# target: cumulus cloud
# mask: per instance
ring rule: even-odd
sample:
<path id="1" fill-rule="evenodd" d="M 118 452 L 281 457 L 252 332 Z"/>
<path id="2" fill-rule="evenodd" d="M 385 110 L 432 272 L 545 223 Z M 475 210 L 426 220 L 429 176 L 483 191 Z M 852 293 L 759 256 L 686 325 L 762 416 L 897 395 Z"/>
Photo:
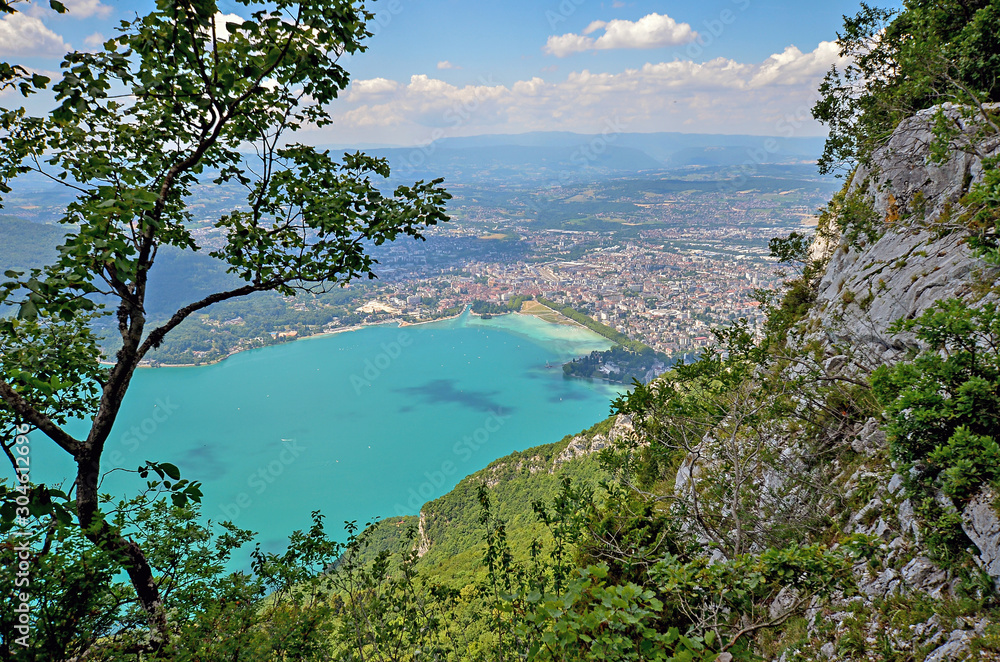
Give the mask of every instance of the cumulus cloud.
<path id="1" fill-rule="evenodd" d="M 760 86 L 770 84 L 794 85 L 813 80 L 817 76 L 824 75 L 832 63 L 839 62 L 839 47 L 835 42 L 823 41 L 812 52 L 804 54 L 794 46 L 789 46 L 781 54 L 773 54 L 762 64 L 752 80 L 751 85 Z"/>
<path id="2" fill-rule="evenodd" d="M 722 57 L 705 62 L 678 60 L 648 64 L 616 73 L 597 73 L 586 70 L 574 71 L 558 82 L 535 77 L 504 86 L 487 79 L 473 85 L 456 86 L 426 75 L 416 75 L 402 83 L 382 78 L 354 81 L 344 99 L 345 104 L 335 109 L 335 136 L 327 135 L 330 140 L 355 143 L 364 141 L 420 144 L 448 135 L 558 130 L 599 133 L 610 119 L 620 122 L 626 131 L 697 131 L 720 133 L 786 134 L 789 126 L 795 126 L 796 135 L 815 135 L 821 131 L 806 113 L 814 98 L 817 85 L 831 64 L 841 64 L 835 44 L 824 42 L 808 53 L 791 46 L 759 63 L 745 63 Z M 789 114 L 799 117 L 792 124 L 782 123 Z"/>
<path id="3" fill-rule="evenodd" d="M 441 70 L 445 70 L 462 69 L 462 67 L 454 64 L 447 60 L 437 62 L 437 69 Z"/>
<path id="4" fill-rule="evenodd" d="M 543 50 L 547 53 L 559 57 L 565 57 L 574 53 L 590 50 L 633 49 L 650 49 L 681 45 L 694 41 L 699 35 L 686 23 L 679 23 L 669 16 L 656 13 L 651 13 L 634 22 L 620 19 L 609 21 L 594 21 L 585 28 L 582 35 L 570 33 L 549 37 Z M 588 36 L 602 29 L 604 33 L 596 38 Z"/>
<path id="5" fill-rule="evenodd" d="M 226 26 L 227 23 L 243 24 L 244 19 L 236 14 L 225 14 L 218 12 L 213 16 L 216 38 L 219 40 L 227 40 L 230 34 Z"/>
<path id="6" fill-rule="evenodd" d="M 108 18 L 112 12 L 112 7 L 104 4 L 99 0 L 61 0 L 68 10 L 68 17 L 82 19 L 94 16 L 104 19 Z"/>
<path id="7" fill-rule="evenodd" d="M 99 32 L 95 32 L 84 39 L 85 45 L 92 49 L 100 49 L 103 44 L 106 40 L 104 36 Z"/>
<path id="8" fill-rule="evenodd" d="M 50 29 L 37 17 L 20 13 L 7 15 L 0 21 L 0 55 L 24 57 L 29 56 L 60 56 L 71 50 L 71 46 L 65 42 L 61 36 Z"/>
<path id="9" fill-rule="evenodd" d="M 569 33 L 559 36 L 550 36 L 544 48 L 546 53 L 560 57 L 565 57 L 571 54 L 593 49 L 595 40 L 586 36 Z"/>
<path id="10" fill-rule="evenodd" d="M 400 88 L 400 84 L 395 81 L 379 77 L 379 78 L 355 81 L 351 85 L 348 96 L 348 101 L 364 102 L 369 100 L 374 97 L 379 97 L 394 92 Z"/>

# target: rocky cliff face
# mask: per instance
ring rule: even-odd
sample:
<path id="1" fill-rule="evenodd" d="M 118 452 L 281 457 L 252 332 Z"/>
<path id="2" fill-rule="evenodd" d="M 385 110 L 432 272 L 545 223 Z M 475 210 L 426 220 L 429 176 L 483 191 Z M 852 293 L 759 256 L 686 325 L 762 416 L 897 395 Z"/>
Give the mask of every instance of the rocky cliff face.
<path id="1" fill-rule="evenodd" d="M 863 383 L 876 367 L 903 359 L 909 349 L 918 349 L 914 335 L 890 332 L 894 320 L 916 318 L 941 299 L 960 298 L 971 308 L 995 299 L 996 269 L 977 259 L 966 244 L 960 222 L 963 196 L 983 177 L 983 159 L 1000 153 L 1000 137 L 982 139 L 979 124 L 967 121 L 956 107 L 943 107 L 947 119 L 962 130 L 954 137 L 949 159 L 935 164 L 931 159 L 936 108 L 924 111 L 902 123 L 866 167 L 860 167 L 821 220 L 810 254 L 826 266 L 815 290 L 815 302 L 789 335 L 790 355 L 808 357 L 808 361 L 791 361 L 785 374 L 790 380 L 814 370 L 824 379 L 848 378 Z M 778 460 L 757 465 L 752 487 L 766 528 L 781 529 L 789 519 L 830 518 L 840 535 L 865 534 L 882 542 L 879 563 L 861 562 L 854 568 L 860 594 L 813 602 L 805 614 L 806 631 L 801 646 L 780 656 L 780 662 L 816 660 L 915 660 L 1000 659 L 997 654 L 978 649 L 978 642 L 996 636 L 989 616 L 955 609 L 968 587 L 951 571 L 934 563 L 928 539 L 889 452 L 881 418 L 870 418 L 830 431 L 823 450 L 807 447 L 795 425 L 779 425 L 756 436 L 745 458 L 769 454 Z M 978 566 L 1000 588 L 1000 520 L 997 495 L 986 487 L 960 510 L 941 492 L 936 497 L 944 513 L 960 518 Z M 682 463 L 675 479 L 674 496 L 693 502 L 699 481 L 718 480 L 712 469 L 726 460 L 709 436 Z M 783 619 L 795 597 L 779 595 L 771 607 L 772 619 Z M 715 558 L 723 556 L 716 536 L 701 536 Z M 807 398 L 792 393 L 804 407 Z M 813 532 L 804 536 L 823 540 Z"/>
<path id="2" fill-rule="evenodd" d="M 983 176 L 982 159 L 1000 153 L 1000 139 L 994 138 L 976 143 L 959 139 L 948 161 L 938 164 L 930 162 L 934 109 L 926 110 L 901 123 L 885 146 L 875 153 L 871 167 L 860 167 L 851 179 L 847 194 L 868 202 L 873 214 L 868 220 L 875 239 L 862 235 L 851 240 L 835 227 L 825 227 L 818 244 L 828 260 L 811 318 L 825 332 L 832 347 L 846 342 L 869 351 L 872 357 L 884 361 L 897 359 L 900 342 L 889 337 L 887 328 L 895 319 L 916 317 L 940 298 L 969 296 L 977 282 L 994 278 L 971 254 L 960 232 L 941 233 L 960 212 L 960 198 Z M 964 121 L 956 109 L 949 109 L 948 115 L 971 134 L 977 127 Z"/>
<path id="3" fill-rule="evenodd" d="M 823 346 L 826 357 L 824 365 L 831 374 L 864 373 L 883 363 L 896 361 L 915 342 L 911 336 L 890 334 L 888 327 L 895 319 L 914 319 L 942 298 L 962 298 L 971 307 L 996 298 L 990 291 L 998 272 L 974 257 L 964 242 L 962 231 L 948 231 L 962 210 L 960 200 L 983 175 L 982 159 L 1000 153 L 1000 139 L 975 140 L 976 124 L 966 122 L 956 108 L 945 108 L 946 115 L 962 129 L 950 159 L 940 164 L 930 162 L 934 108 L 903 122 L 874 157 L 872 166 L 857 169 L 844 196 L 865 203 L 870 212 L 859 221 L 868 227 L 822 227 L 812 251 L 827 260 L 815 303 L 801 329 L 800 343 Z M 843 525 L 843 533 L 863 533 L 880 537 L 887 552 L 882 566 L 859 565 L 856 569 L 862 596 L 814 606 L 807 614 L 810 636 L 799 657 L 785 654 L 783 659 L 898 659 L 917 660 L 998 659 L 988 652 L 974 652 L 970 644 L 985 633 L 990 619 L 977 615 L 944 618 L 938 613 L 902 629 L 885 616 L 887 604 L 928 606 L 956 602 L 960 592 L 956 577 L 930 560 L 924 533 L 903 487 L 903 478 L 888 459 L 880 420 L 869 419 L 842 438 L 866 459 L 832 478 L 848 502 L 864 496 Z M 1000 587 L 1000 524 L 996 495 L 986 488 L 960 511 L 963 529 L 975 545 L 978 564 Z M 855 649 L 895 651 L 900 657 L 854 657 L 843 644 L 847 637 L 861 638 Z M 948 498 L 937 495 L 946 511 L 958 512 Z"/>

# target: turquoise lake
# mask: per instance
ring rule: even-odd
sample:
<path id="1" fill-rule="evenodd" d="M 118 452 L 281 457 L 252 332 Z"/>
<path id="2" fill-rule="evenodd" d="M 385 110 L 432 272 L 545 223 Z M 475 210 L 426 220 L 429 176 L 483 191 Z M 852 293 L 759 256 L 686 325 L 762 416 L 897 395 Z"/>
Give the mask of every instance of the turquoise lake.
<path id="1" fill-rule="evenodd" d="M 586 329 L 549 324 L 531 316 L 511 315 L 485 320 L 466 314 L 458 318 L 401 328 L 387 324 L 240 353 L 218 364 L 201 367 L 138 370 L 105 452 L 105 466 L 133 469 L 148 460 L 176 463 L 184 477 L 204 482 L 203 514 L 214 521 L 227 520 L 256 532 L 264 550 L 281 550 L 292 530 L 308 527 L 313 509 L 325 513 L 330 531 L 340 537 L 342 522 L 417 513 L 422 504 L 449 491 L 459 480 L 507 453 L 558 440 L 608 417 L 610 401 L 619 391 L 606 384 L 564 379 L 560 363 L 611 344 Z M 50 481 L 71 476 L 71 465 L 48 441 L 32 435 L 33 478 Z M 145 483 L 134 474 L 114 471 L 106 476 L 103 491 L 133 495 Z"/>

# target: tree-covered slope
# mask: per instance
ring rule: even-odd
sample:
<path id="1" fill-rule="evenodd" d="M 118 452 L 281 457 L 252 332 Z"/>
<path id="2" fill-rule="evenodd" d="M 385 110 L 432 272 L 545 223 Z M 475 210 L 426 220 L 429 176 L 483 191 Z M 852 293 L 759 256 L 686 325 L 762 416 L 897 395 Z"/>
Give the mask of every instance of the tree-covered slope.
<path id="1" fill-rule="evenodd" d="M 58 226 L 35 223 L 12 216 L 0 216 L 0 271 L 12 270 L 25 271 L 32 268 L 39 268 L 52 262 L 57 254 L 56 248 L 65 234 L 65 230 Z"/>
<path id="2" fill-rule="evenodd" d="M 547 541 L 546 530 L 530 506 L 537 502 L 547 503 L 555 499 L 567 478 L 577 486 L 596 490 L 601 482 L 612 478 L 599 459 L 599 452 L 610 445 L 610 438 L 618 438 L 628 426 L 628 421 L 609 418 L 576 435 L 570 435 L 559 441 L 510 454 L 493 462 L 485 468 L 466 477 L 449 493 L 422 506 L 419 516 L 388 518 L 379 522 L 370 532 L 368 554 L 389 550 L 396 553 L 412 548 L 420 550 L 416 568 L 447 585 L 461 587 L 482 579 L 486 569 L 482 566 L 486 528 L 480 520 L 482 510 L 478 494 L 481 486 L 489 489 L 495 511 L 506 523 L 509 540 L 516 557 L 523 562 L 533 540 Z"/>

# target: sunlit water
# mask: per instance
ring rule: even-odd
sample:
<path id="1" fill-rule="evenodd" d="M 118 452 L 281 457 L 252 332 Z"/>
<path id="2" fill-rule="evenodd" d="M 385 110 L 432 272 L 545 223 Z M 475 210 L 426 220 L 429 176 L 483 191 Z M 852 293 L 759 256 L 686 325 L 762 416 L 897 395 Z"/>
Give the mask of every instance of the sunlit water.
<path id="1" fill-rule="evenodd" d="M 529 316 L 511 315 L 485 320 L 464 314 L 461 318 L 403 328 L 379 326 L 245 352 L 212 366 L 139 370 L 105 451 L 105 467 L 135 468 L 147 460 L 178 464 L 184 477 L 204 482 L 204 514 L 215 521 L 228 520 L 256 532 L 264 550 L 280 550 L 292 530 L 307 527 L 312 510 L 321 510 L 336 534 L 342 521 L 416 513 L 422 504 L 449 491 L 459 480 L 509 452 L 559 440 L 606 417 L 616 391 L 606 384 L 564 379 L 560 362 L 609 345 L 606 340 L 582 328 L 549 324 Z M 41 480 L 69 479 L 72 464 L 50 442 L 36 434 L 32 438 L 33 479 Z M 145 483 L 134 474 L 115 471 L 105 477 L 104 491 L 120 494 L 134 493 Z"/>

